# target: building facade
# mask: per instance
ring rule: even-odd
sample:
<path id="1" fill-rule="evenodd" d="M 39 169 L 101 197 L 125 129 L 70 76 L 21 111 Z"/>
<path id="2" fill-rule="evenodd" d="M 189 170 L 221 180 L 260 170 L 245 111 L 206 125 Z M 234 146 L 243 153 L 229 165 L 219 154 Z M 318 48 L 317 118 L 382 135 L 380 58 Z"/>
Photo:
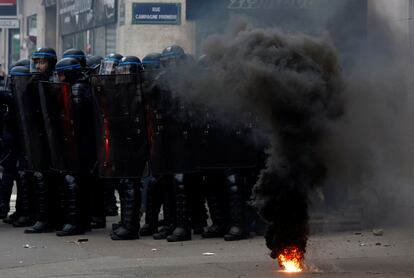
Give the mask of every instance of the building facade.
<path id="1" fill-rule="evenodd" d="M 397 51 L 410 54 L 411 59 L 413 59 L 414 41 L 414 0 L 369 0 L 369 24 L 371 29 L 375 30 L 379 22 L 385 22 L 389 31 L 388 35 L 389 35 L 391 39 L 395 41 L 394 45 L 400 48 Z"/>

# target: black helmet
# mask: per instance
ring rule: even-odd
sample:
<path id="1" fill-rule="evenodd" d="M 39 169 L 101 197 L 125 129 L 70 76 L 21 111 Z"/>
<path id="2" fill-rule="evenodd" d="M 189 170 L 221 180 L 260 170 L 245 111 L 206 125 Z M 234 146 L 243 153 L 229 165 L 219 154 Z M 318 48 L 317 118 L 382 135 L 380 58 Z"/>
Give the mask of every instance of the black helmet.
<path id="1" fill-rule="evenodd" d="M 161 58 L 161 62 L 164 67 L 168 67 L 169 66 L 177 63 L 177 62 L 185 60 L 186 56 L 186 55 L 183 48 L 177 45 L 173 45 L 166 48 L 162 51 Z"/>
<path id="2" fill-rule="evenodd" d="M 211 63 L 211 62 L 208 56 L 204 54 L 200 56 L 197 61 L 198 66 L 202 68 L 202 69 L 206 69 L 210 67 Z"/>
<path id="3" fill-rule="evenodd" d="M 99 56 L 87 56 L 86 59 L 86 64 L 88 67 L 89 68 L 95 70 L 99 67 L 103 59 L 103 57 Z"/>
<path id="4" fill-rule="evenodd" d="M 161 54 L 159 53 L 150 53 L 143 58 L 142 63 L 145 70 L 150 70 L 159 69 L 161 65 Z"/>
<path id="5" fill-rule="evenodd" d="M 24 66 L 14 66 L 10 69 L 9 74 L 11 76 L 28 76 L 32 74 L 28 68 Z"/>
<path id="6" fill-rule="evenodd" d="M 21 59 L 19 60 L 12 65 L 11 68 L 18 66 L 22 66 L 28 68 L 30 71 L 30 60 L 28 59 Z"/>
<path id="7" fill-rule="evenodd" d="M 101 64 L 100 71 L 99 73 L 103 75 L 114 74 L 117 67 L 123 57 L 121 54 L 115 53 L 110 53 L 104 58 Z"/>
<path id="8" fill-rule="evenodd" d="M 9 75 L 4 86 L 5 86 L 6 89 L 12 91 L 13 77 L 16 76 L 29 76 L 33 74 L 30 71 L 30 69 L 24 66 L 12 66 L 9 71 Z"/>
<path id="9" fill-rule="evenodd" d="M 52 74 L 55 67 L 55 65 L 57 61 L 56 53 L 54 49 L 52 48 L 48 48 L 44 47 L 46 48 L 40 48 L 36 50 L 38 51 L 33 52 L 30 58 L 30 71 L 33 72 L 37 72 L 41 73 Z M 39 65 L 44 65 L 46 62 L 48 66 L 45 70 L 44 67 L 38 66 Z"/>
<path id="10" fill-rule="evenodd" d="M 65 81 L 63 82 L 73 83 L 80 79 L 82 76 L 82 67 L 78 59 L 72 58 L 63 58 L 56 64 L 55 73 L 57 74 L 59 81 Z M 64 80 L 62 80 L 61 76 L 64 76 Z"/>
<path id="11" fill-rule="evenodd" d="M 127 56 L 123 58 L 122 58 L 121 62 L 118 65 L 116 69 L 116 73 L 119 74 L 129 74 L 138 73 L 141 69 L 142 71 L 142 65 L 141 61 L 138 57 L 134 56 Z"/>
<path id="12" fill-rule="evenodd" d="M 77 49 L 72 48 L 67 50 L 63 53 L 63 57 L 61 58 L 73 58 L 78 59 L 82 67 L 86 67 L 86 58 L 85 54 L 82 50 L 78 49 Z"/>

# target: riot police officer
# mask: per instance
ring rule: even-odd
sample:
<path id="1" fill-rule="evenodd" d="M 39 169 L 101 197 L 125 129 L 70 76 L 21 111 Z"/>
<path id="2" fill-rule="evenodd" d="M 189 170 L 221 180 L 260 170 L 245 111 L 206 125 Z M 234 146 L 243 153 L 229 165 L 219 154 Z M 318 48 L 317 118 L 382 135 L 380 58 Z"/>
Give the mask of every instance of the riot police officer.
<path id="1" fill-rule="evenodd" d="M 118 215 L 118 208 L 116 204 L 116 200 L 114 192 L 114 184 L 110 181 L 104 179 L 100 181 L 103 191 L 103 197 L 102 195 L 103 201 L 104 211 L 103 216 L 93 216 L 94 221 L 90 226 L 100 227 L 104 227 L 105 216 L 114 216 Z M 97 75 L 100 71 L 100 67 L 104 57 L 98 56 L 94 56 L 88 55 L 86 58 L 87 75 L 90 80 L 93 75 Z M 101 212 L 98 213 L 101 214 Z"/>
<path id="2" fill-rule="evenodd" d="M 228 241 L 246 239 L 250 233 L 249 225 L 250 209 L 248 203 L 254 181 L 254 176 L 256 172 L 259 152 L 251 143 L 252 131 L 255 125 L 255 119 L 252 113 L 240 111 L 239 120 L 224 125 L 221 118 L 226 116 L 226 111 L 222 111 L 212 105 L 205 105 L 202 110 L 201 117 L 202 126 L 198 160 L 198 168 L 202 170 L 205 176 L 205 183 L 210 214 L 213 224 L 201 235 L 206 238 L 221 237 Z M 201 74 L 214 70 L 211 66 L 211 62 L 207 56 L 201 56 L 199 62 Z"/>
<path id="3" fill-rule="evenodd" d="M 18 196 L 19 218 L 13 222 L 13 226 L 18 227 L 31 226 L 35 221 L 34 230 L 43 231 L 48 227 L 45 214 L 40 213 L 45 205 L 46 193 L 46 184 L 44 173 L 47 169 L 48 162 L 47 141 L 45 134 L 44 124 L 41 114 L 38 86 L 39 80 L 47 80 L 51 77 L 56 61 L 56 52 L 51 48 L 39 48 L 37 51 L 33 52 L 30 58 L 30 70 L 32 74 L 29 76 L 20 74 L 13 77 L 13 95 L 16 108 L 21 150 L 20 154 L 18 178 Z"/>
<path id="4" fill-rule="evenodd" d="M 98 131 L 97 138 L 99 169 L 100 176 L 113 184 L 117 184 L 121 202 L 121 221 L 113 226 L 111 236 L 112 240 L 130 240 L 139 238 L 139 227 L 141 196 L 140 185 L 147 159 L 148 152 L 144 110 L 141 87 L 141 62 L 136 56 L 127 56 L 116 62 L 117 66 L 113 70 L 114 60 L 112 56 L 103 61 L 101 67 L 101 72 L 106 74 L 92 76 L 93 95 L 98 109 L 97 113 Z"/>
<path id="5" fill-rule="evenodd" d="M 151 160 L 151 164 L 154 174 L 172 176 L 169 186 L 173 187 L 175 204 L 173 225 L 167 230 L 163 229 L 161 234 L 154 234 L 154 238 L 159 239 L 166 235 L 168 241 L 182 241 L 191 239 L 191 220 L 189 203 L 189 199 L 190 186 L 199 184 L 199 176 L 195 174 L 196 170 L 194 161 L 195 145 L 196 139 L 192 127 L 193 107 L 182 101 L 175 89 L 174 84 L 176 76 L 175 74 L 178 67 L 185 66 L 187 57 L 183 49 L 179 46 L 174 45 L 163 50 L 160 59 L 163 69 L 157 80 L 160 91 L 157 93 L 152 92 L 149 98 L 154 98 L 151 102 L 151 112 L 155 131 L 152 135 Z"/>
<path id="6" fill-rule="evenodd" d="M 140 236 L 146 236 L 153 235 L 155 239 L 164 239 L 172 232 L 175 221 L 173 217 L 175 214 L 175 203 L 172 198 L 174 194 L 172 184 L 171 175 L 153 175 L 151 172 L 151 176 L 144 185 L 143 194 L 143 198 L 145 214 L 145 224 L 140 230 Z M 157 85 L 161 69 L 161 53 L 150 53 L 142 59 L 143 69 L 143 83 L 144 99 L 146 102 L 147 125 L 149 142 L 151 151 L 157 149 L 159 145 L 151 139 L 156 138 L 153 133 L 158 133 L 157 128 L 161 128 L 162 123 L 162 119 L 151 119 L 157 114 L 152 112 L 157 110 L 157 105 L 152 105 L 159 100 L 160 89 Z M 161 205 L 163 208 L 163 213 L 164 217 L 162 225 L 159 228 L 159 216 L 161 209 Z M 155 164 L 154 168 L 159 168 Z"/>
<path id="7" fill-rule="evenodd" d="M 89 197 L 91 185 L 97 181 L 93 173 L 96 162 L 93 109 L 90 85 L 83 77 L 82 67 L 78 59 L 72 58 L 63 58 L 56 64 L 55 73 L 55 78 L 59 83 L 40 82 L 41 92 L 43 117 L 48 123 L 47 130 L 52 168 L 63 176 L 62 201 L 62 207 L 64 211 L 64 219 L 62 227 L 56 234 L 62 236 L 81 234 L 88 228 L 90 221 Z"/>
<path id="8" fill-rule="evenodd" d="M 19 136 L 18 132 L 17 115 L 14 99 L 13 88 L 13 76 L 30 76 L 30 63 L 28 59 L 22 59 L 15 63 L 11 68 L 4 88 L 0 92 L 0 101 L 4 112 L 3 117 L 3 125 L 1 131 L 1 148 L 1 161 L 2 173 L 0 181 L 0 207 L 2 211 L 2 215 L 0 218 L 6 218 L 2 221 L 10 225 L 21 217 L 19 214 L 22 208 L 22 192 L 17 196 L 16 205 L 16 209 L 14 213 L 7 217 L 7 215 L 10 209 L 9 205 L 14 181 L 18 181 L 18 188 L 21 189 L 20 182 L 17 178 L 18 169 L 19 145 L 18 141 Z"/>
<path id="9" fill-rule="evenodd" d="M 120 185 L 112 183 L 113 181 L 108 180 L 104 181 L 105 197 L 105 211 L 107 216 L 114 216 L 118 215 L 118 208 L 116 204 L 115 191 L 115 187 Z M 96 71 L 101 75 L 108 75 L 115 74 L 116 68 L 121 61 L 123 57 L 120 53 L 110 53 L 104 57 Z"/>

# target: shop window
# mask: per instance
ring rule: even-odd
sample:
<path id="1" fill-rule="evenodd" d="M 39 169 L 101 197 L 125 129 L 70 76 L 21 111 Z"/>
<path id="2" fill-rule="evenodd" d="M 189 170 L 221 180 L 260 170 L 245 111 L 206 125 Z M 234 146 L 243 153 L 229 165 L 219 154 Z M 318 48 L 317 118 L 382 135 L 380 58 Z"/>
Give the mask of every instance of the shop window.
<path id="1" fill-rule="evenodd" d="M 75 34 L 75 48 L 80 49 L 83 51 L 85 51 L 86 47 L 86 31 L 82 32 L 80 32 Z"/>
<path id="2" fill-rule="evenodd" d="M 29 53 L 31 53 L 36 50 L 37 46 L 37 16 L 35 13 L 34 15 L 28 16 L 27 19 L 27 38 L 25 41 L 27 48 L 29 51 Z"/>
<path id="3" fill-rule="evenodd" d="M 9 62 L 8 64 L 10 65 L 14 63 L 20 59 L 20 29 L 9 29 Z"/>
<path id="4" fill-rule="evenodd" d="M 106 54 L 106 31 L 105 26 L 103 26 L 94 29 L 93 40 L 93 51 L 94 55 L 105 56 Z"/>
<path id="5" fill-rule="evenodd" d="M 115 24 L 109 24 L 111 25 L 106 25 L 106 53 L 116 52 L 116 33 L 117 25 Z"/>
<path id="6" fill-rule="evenodd" d="M 74 35 L 67 35 L 62 37 L 62 43 L 63 51 L 64 51 L 68 49 L 76 47 L 75 46 L 75 40 L 74 42 L 75 38 Z"/>

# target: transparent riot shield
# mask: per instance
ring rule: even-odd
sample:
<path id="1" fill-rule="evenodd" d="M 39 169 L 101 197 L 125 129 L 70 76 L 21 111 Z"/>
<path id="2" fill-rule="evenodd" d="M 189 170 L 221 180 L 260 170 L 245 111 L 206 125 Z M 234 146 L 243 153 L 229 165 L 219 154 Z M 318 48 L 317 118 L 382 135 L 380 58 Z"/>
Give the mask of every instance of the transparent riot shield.
<path id="1" fill-rule="evenodd" d="M 49 155 L 44 122 L 42 117 L 38 86 L 39 82 L 35 75 L 31 75 L 27 76 L 12 76 L 12 83 L 17 113 L 21 150 L 21 160 L 23 170 L 36 171 L 43 171 L 49 169 Z"/>
<path id="2" fill-rule="evenodd" d="M 75 117 L 73 108 L 71 86 L 67 83 L 40 82 L 39 88 L 42 112 L 45 123 L 49 146 L 51 159 L 51 167 L 53 170 L 65 172 L 80 172 L 81 162 L 79 153 L 78 138 L 75 125 Z"/>
<path id="3" fill-rule="evenodd" d="M 148 141 L 143 100 L 140 77 L 136 75 L 97 75 L 92 77 L 92 86 L 97 127 L 96 127 L 99 170 L 100 176 L 108 178 L 134 178 L 143 176 L 146 163 L 148 159 Z"/>

